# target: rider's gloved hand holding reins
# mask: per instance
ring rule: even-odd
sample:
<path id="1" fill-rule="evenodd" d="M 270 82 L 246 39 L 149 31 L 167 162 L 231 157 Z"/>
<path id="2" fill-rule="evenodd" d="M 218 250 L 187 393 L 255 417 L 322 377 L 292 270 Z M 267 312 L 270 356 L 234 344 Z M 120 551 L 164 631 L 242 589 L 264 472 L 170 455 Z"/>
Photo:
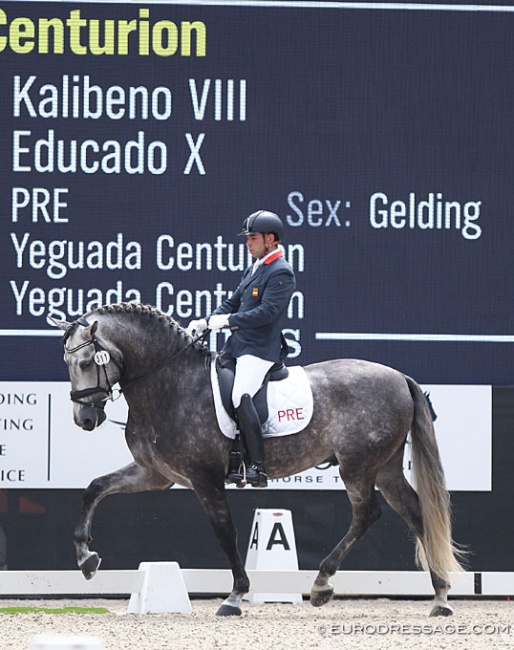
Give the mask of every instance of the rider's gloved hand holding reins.
<path id="1" fill-rule="evenodd" d="M 189 324 L 186 330 L 188 334 L 192 335 L 201 335 L 204 331 L 208 329 L 207 320 L 202 318 L 197 320 L 192 320 Z"/>

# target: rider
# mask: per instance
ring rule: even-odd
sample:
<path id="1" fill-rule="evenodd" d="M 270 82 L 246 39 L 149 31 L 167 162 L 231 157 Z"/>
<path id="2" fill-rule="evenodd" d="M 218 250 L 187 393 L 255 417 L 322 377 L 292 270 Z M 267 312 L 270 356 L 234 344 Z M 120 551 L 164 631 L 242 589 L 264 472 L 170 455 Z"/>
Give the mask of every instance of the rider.
<path id="1" fill-rule="evenodd" d="M 292 268 L 283 256 L 282 250 L 279 246 L 283 233 L 283 223 L 276 213 L 265 210 L 261 210 L 252 214 L 244 221 L 241 235 L 246 236 L 246 245 L 255 261 L 244 273 L 241 281 L 235 292 L 212 313 L 207 323 L 206 319 L 194 320 L 189 325 L 188 330 L 197 333 L 209 328 L 212 332 L 228 326 L 231 332 L 222 351 L 228 353 L 236 360 L 234 384 L 232 394 L 232 402 L 236 412 L 240 430 L 246 444 L 251 459 L 246 474 L 246 481 L 257 487 L 267 487 L 267 477 L 264 461 L 264 449 L 261 424 L 252 399 L 261 386 L 266 373 L 275 363 L 283 361 L 287 355 L 287 343 L 282 333 L 288 305 L 295 288 L 295 276 Z"/>

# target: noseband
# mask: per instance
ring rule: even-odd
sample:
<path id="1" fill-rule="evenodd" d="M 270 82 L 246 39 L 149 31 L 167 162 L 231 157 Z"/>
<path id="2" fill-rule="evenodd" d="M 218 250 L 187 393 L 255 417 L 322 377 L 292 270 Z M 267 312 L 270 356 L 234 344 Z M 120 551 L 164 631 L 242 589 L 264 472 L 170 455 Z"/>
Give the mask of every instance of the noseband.
<path id="1" fill-rule="evenodd" d="M 64 338 L 63 342 L 66 354 L 70 354 L 90 345 L 93 345 L 95 349 L 94 361 L 97 368 L 97 386 L 80 390 L 71 391 L 70 395 L 72 402 L 85 406 L 99 408 L 103 409 L 107 400 L 114 400 L 114 391 L 107 372 L 107 365 L 111 359 L 111 355 L 101 344 L 94 334 L 89 340 L 70 349 L 66 349 L 66 340 L 71 334 L 71 330 Z M 86 400 L 90 397 L 101 393 L 106 396 L 101 399 L 101 403 L 96 403 L 95 400 Z M 89 324 L 85 318 L 81 317 L 75 322 L 82 327 L 88 327 Z M 100 378 L 101 369 L 103 369 L 107 389 L 101 385 Z M 116 366 L 120 369 L 118 364 L 113 360 Z"/>

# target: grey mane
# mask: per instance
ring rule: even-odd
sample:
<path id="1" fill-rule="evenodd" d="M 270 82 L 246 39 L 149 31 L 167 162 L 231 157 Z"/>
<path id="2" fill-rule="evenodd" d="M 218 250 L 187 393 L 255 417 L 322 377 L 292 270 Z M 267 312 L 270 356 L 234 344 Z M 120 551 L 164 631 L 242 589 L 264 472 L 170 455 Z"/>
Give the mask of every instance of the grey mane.
<path id="1" fill-rule="evenodd" d="M 95 314 L 104 315 L 110 315 L 114 316 L 124 314 L 132 316 L 136 319 L 145 320 L 151 323 L 162 323 L 165 335 L 170 328 L 174 337 L 183 340 L 184 345 L 193 343 L 193 337 L 187 333 L 185 329 L 176 321 L 172 317 L 165 314 L 154 306 L 138 303 L 126 303 L 124 302 L 106 305 L 90 311 L 84 317 L 90 321 L 94 319 Z M 193 347 L 210 359 L 214 355 L 201 342 L 194 342 Z M 66 332 L 65 337 L 67 338 L 72 334 L 71 330 L 70 333 Z M 76 321 L 72 326 L 77 326 Z"/>

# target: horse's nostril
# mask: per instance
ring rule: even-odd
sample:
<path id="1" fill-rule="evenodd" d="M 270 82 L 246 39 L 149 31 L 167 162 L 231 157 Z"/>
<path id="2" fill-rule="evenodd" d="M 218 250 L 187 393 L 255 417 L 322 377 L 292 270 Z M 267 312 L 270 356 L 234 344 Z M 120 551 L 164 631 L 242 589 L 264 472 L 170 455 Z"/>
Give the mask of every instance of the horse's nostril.
<path id="1" fill-rule="evenodd" d="M 81 427 L 86 430 L 91 431 L 94 427 L 94 421 L 89 418 L 86 418 L 82 420 Z"/>

